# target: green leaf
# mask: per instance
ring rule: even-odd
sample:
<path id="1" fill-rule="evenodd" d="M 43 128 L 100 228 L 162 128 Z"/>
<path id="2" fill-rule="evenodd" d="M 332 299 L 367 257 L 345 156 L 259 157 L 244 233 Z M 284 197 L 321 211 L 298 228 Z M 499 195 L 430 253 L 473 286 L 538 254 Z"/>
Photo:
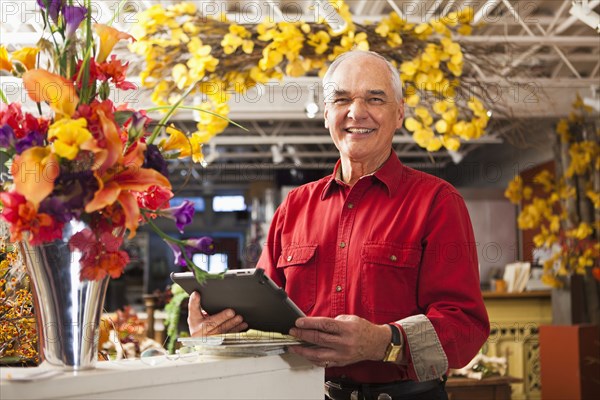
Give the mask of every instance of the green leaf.
<path id="1" fill-rule="evenodd" d="M 0 99 L 6 104 L 8 104 L 8 101 L 3 91 L 0 88 Z"/>

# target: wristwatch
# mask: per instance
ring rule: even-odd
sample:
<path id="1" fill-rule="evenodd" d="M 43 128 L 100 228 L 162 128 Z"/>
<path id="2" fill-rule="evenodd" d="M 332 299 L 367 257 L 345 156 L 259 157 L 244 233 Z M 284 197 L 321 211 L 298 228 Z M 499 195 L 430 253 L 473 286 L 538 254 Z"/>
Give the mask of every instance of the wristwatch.
<path id="1" fill-rule="evenodd" d="M 395 363 L 401 357 L 403 344 L 403 338 L 398 327 L 392 324 L 386 324 L 390 327 L 392 334 L 391 342 L 389 343 L 384 356 L 383 361 Z"/>

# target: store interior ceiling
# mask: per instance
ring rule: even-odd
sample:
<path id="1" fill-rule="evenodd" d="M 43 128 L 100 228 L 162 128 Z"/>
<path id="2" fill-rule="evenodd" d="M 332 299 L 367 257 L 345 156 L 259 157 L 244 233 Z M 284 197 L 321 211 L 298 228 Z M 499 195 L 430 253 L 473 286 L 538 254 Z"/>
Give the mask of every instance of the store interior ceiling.
<path id="1" fill-rule="evenodd" d="M 455 38 L 466 50 L 464 81 L 489 87 L 487 106 L 492 113 L 487 135 L 477 140 L 463 143 L 458 152 L 441 151 L 430 153 L 416 145 L 407 131 L 399 130 L 394 139 L 394 149 L 404 163 L 418 169 L 439 171 L 448 166 L 459 164 L 475 154 L 480 157 L 497 152 L 503 145 L 531 146 L 528 136 L 537 129 L 550 129 L 557 119 L 567 115 L 577 94 L 597 108 L 600 96 L 600 31 L 598 27 L 600 0 L 583 1 L 529 0 L 525 1 L 505 0 L 410 0 L 348 0 L 355 23 L 376 22 L 393 11 L 416 23 L 443 16 L 467 6 L 474 7 L 476 28 L 471 36 Z M 302 77 L 263 87 L 231 99 L 229 118 L 248 129 L 246 131 L 232 125 L 203 147 L 207 164 L 191 166 L 188 162 L 176 162 L 171 165 L 171 177 L 175 186 L 186 192 L 240 190 L 253 181 L 270 181 L 288 185 L 328 174 L 339 156 L 324 126 L 322 96 L 318 77 Z M 223 11 L 233 21 L 260 22 L 267 14 L 278 20 L 296 21 L 300 19 L 311 22 L 319 11 L 329 10 L 322 0 L 220 0 L 216 1 L 193 1 L 199 9 L 215 15 Z M 35 43 L 43 30 L 43 22 L 34 16 L 35 1 L 23 1 L 15 11 L 3 0 L 3 15 L 0 36 L 2 44 L 18 47 Z M 176 118 L 177 125 L 189 131 L 195 131 L 194 114 L 182 112 Z M 157 2 L 136 0 L 125 3 L 123 9 L 138 12 L 153 5 Z M 94 1 L 94 5 L 104 15 L 112 15 L 118 1 Z M 115 22 L 117 28 L 127 31 L 132 28 L 124 18 Z M 305 110 L 318 105 L 317 113 L 310 119 Z M 143 70 L 142 60 L 134 61 L 131 70 Z M 136 99 L 145 107 L 148 97 L 141 93 Z"/>

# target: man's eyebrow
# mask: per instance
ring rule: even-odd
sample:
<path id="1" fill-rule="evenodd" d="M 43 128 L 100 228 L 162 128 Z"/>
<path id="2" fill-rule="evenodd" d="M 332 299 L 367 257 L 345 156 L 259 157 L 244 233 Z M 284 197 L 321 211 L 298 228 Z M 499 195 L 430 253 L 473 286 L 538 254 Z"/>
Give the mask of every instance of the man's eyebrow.
<path id="1" fill-rule="evenodd" d="M 344 96 L 348 95 L 349 92 L 347 90 L 335 89 L 332 93 L 333 96 Z"/>
<path id="2" fill-rule="evenodd" d="M 377 90 L 369 90 L 368 93 L 372 95 L 382 96 L 383 97 L 387 97 L 387 95 L 385 91 L 384 90 L 380 90 L 376 89 Z"/>
<path id="3" fill-rule="evenodd" d="M 366 92 L 370 95 L 375 95 L 384 97 L 388 97 L 385 91 L 380 89 L 372 89 L 374 90 L 369 90 Z M 349 95 L 349 91 L 341 89 L 334 89 L 332 93 L 333 96 L 345 96 Z"/>

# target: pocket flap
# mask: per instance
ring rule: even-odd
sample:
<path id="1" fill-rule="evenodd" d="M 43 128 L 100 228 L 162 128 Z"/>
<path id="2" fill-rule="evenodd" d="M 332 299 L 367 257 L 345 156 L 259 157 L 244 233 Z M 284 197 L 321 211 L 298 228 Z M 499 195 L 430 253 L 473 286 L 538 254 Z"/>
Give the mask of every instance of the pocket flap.
<path id="1" fill-rule="evenodd" d="M 278 268 L 288 267 L 288 266 L 305 264 L 309 261 L 315 256 L 317 245 L 292 245 L 283 249 L 277 264 Z"/>
<path id="2" fill-rule="evenodd" d="M 421 249 L 416 247 L 400 246 L 394 244 L 384 243 L 365 243 L 362 249 L 361 255 L 363 262 L 368 263 L 382 264 L 391 266 L 402 267 L 414 267 L 419 264 L 421 256 Z"/>

